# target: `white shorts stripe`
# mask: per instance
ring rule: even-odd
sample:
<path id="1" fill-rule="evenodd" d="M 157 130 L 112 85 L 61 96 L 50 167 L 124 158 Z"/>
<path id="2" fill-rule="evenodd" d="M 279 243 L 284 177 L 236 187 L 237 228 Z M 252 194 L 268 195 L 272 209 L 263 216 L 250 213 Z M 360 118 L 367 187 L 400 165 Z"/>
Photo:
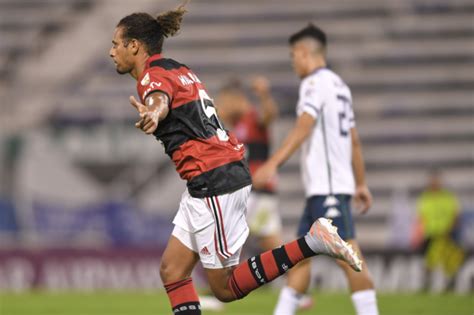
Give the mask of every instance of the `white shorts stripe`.
<path id="1" fill-rule="evenodd" d="M 223 243 L 222 230 L 221 226 L 223 222 L 220 221 L 222 221 L 219 217 L 217 211 L 217 207 L 216 207 L 214 199 L 211 197 L 209 202 L 209 198 L 206 198 L 207 202 L 212 213 L 216 224 L 215 227 L 215 233 L 214 233 L 216 249 L 217 253 L 221 255 L 224 258 L 228 259 L 231 255 L 227 254 L 224 249 Z"/>
<path id="2" fill-rule="evenodd" d="M 211 197 L 211 209 L 214 216 L 214 219 L 216 223 L 217 239 L 217 244 L 218 246 L 217 251 L 221 256 L 225 258 L 229 258 L 231 255 L 227 254 L 225 250 L 224 244 L 225 238 L 223 227 L 224 222 L 222 220 L 222 215 L 221 218 L 217 212 L 217 207 L 213 197 Z"/>
<path id="3" fill-rule="evenodd" d="M 215 201 L 217 205 L 217 209 L 218 211 L 219 217 L 221 224 L 222 235 L 224 247 L 224 251 L 229 257 L 233 255 L 229 252 L 227 245 L 227 241 L 225 232 L 224 228 L 224 224 L 222 212 L 219 200 L 217 196 L 215 196 Z"/>

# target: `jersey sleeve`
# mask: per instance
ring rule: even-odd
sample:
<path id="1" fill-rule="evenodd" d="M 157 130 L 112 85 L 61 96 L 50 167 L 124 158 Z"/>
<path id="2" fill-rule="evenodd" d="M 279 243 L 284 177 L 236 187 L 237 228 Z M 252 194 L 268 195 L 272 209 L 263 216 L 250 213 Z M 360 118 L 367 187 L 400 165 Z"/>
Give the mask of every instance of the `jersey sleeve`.
<path id="1" fill-rule="evenodd" d="M 321 87 L 316 79 L 312 78 L 311 79 L 305 80 L 300 84 L 299 98 L 297 106 L 297 115 L 299 116 L 303 114 L 303 113 L 307 113 L 316 119 L 320 113 L 323 103 L 323 96 Z"/>
<path id="2" fill-rule="evenodd" d="M 142 102 L 145 102 L 145 99 L 150 95 L 156 92 L 161 92 L 167 95 L 170 101 L 174 98 L 175 90 L 172 79 L 167 76 L 163 71 L 159 71 L 157 69 L 147 71 L 138 84 L 138 92 Z"/>

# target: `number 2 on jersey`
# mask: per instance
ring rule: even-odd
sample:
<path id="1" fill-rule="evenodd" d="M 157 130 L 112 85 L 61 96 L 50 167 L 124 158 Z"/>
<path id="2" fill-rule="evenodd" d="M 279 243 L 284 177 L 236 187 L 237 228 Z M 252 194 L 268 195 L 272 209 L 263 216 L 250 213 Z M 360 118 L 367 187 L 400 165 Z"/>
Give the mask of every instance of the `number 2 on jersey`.
<path id="1" fill-rule="evenodd" d="M 337 96 L 337 100 L 342 104 L 342 109 L 343 110 L 338 113 L 339 117 L 339 125 L 340 135 L 346 138 L 349 134 L 350 124 L 350 113 L 351 103 L 349 99 L 346 96 L 338 94 Z"/>
<path id="2" fill-rule="evenodd" d="M 219 121 L 215 107 L 212 105 L 213 103 L 212 99 L 209 96 L 205 90 L 201 89 L 198 90 L 202 108 L 207 117 L 216 124 L 217 127 L 216 132 L 217 136 L 220 141 L 228 141 L 229 139 L 228 135 L 220 121 Z M 211 103 L 211 105 L 207 105 L 206 102 Z"/>

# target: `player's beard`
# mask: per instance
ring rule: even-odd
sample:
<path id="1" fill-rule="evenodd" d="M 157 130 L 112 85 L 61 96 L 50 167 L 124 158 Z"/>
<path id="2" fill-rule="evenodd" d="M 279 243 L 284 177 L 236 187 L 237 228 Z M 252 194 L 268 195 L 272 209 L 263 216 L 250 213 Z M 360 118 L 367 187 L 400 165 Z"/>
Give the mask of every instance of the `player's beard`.
<path id="1" fill-rule="evenodd" d="M 117 73 L 121 75 L 130 73 L 133 67 L 130 66 L 130 67 L 121 66 L 117 63 L 115 64 Z"/>
<path id="2" fill-rule="evenodd" d="M 122 68 L 119 68 L 118 64 L 116 67 L 116 69 L 117 73 L 121 75 L 127 74 L 131 71 L 130 70 L 126 70 Z"/>

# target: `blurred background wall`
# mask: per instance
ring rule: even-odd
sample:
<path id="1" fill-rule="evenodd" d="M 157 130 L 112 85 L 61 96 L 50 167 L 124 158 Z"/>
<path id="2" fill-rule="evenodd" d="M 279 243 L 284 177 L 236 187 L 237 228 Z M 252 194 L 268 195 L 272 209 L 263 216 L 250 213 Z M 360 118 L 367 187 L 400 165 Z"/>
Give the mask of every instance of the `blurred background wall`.
<path id="1" fill-rule="evenodd" d="M 292 72 L 286 38 L 311 21 L 323 28 L 329 36 L 329 65 L 342 76 L 354 92 L 354 109 L 366 159 L 368 182 L 374 196 L 374 207 L 364 216 L 356 216 L 358 239 L 380 275 L 379 282 L 388 281 L 386 289 L 416 290 L 422 287 L 416 276 L 407 284 L 397 270 L 421 270 L 422 259 L 413 253 L 412 241 L 416 221 L 416 200 L 427 184 L 430 170 L 440 170 L 443 185 L 458 197 L 461 210 L 457 240 L 468 254 L 463 271 L 468 280 L 458 285 L 459 290 L 473 290 L 474 262 L 471 254 L 474 248 L 474 2 L 470 0 L 244 1 L 193 0 L 189 5 L 180 36 L 166 40 L 164 55 L 189 65 L 206 85 L 212 97 L 223 82 L 238 76 L 245 84 L 255 73 L 267 76 L 282 114 L 272 131 L 275 145 L 279 144 L 293 123 L 299 80 Z M 137 117 L 128 102 L 128 95 L 136 95 L 134 79 L 117 75 L 108 54 L 114 29 L 120 18 L 134 11 L 161 12 L 173 8 L 180 2 L 170 0 L 92 1 L 92 0 L 0 0 L 0 287 L 21 289 L 53 282 L 56 286 L 69 285 L 57 279 L 44 280 L 44 263 L 50 257 L 63 262 L 67 257 L 86 257 L 89 263 L 104 259 L 111 262 L 117 257 L 134 256 L 146 259 L 133 262 L 133 272 L 143 263 L 157 276 L 149 284 L 135 283 L 137 287 L 160 286 L 156 267 L 160 252 L 171 233 L 171 222 L 185 186 L 154 137 L 146 137 L 132 126 Z M 285 238 L 292 238 L 304 203 L 297 155 L 284 165 L 278 177 Z M 380 280 L 388 268 L 392 274 L 392 281 Z M 335 285 L 317 274 L 318 284 Z M 115 286 L 105 280 L 103 286 Z"/>

